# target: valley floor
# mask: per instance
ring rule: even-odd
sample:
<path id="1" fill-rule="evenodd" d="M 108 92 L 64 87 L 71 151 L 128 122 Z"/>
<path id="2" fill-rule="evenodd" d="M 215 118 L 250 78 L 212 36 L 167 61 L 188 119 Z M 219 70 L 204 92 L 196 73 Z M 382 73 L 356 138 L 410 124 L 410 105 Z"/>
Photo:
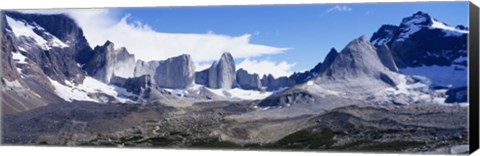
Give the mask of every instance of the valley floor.
<path id="1" fill-rule="evenodd" d="M 402 106 L 388 105 L 351 105 L 304 115 L 290 116 L 283 118 L 247 118 L 241 115 L 252 112 L 259 114 L 272 112 L 267 110 L 255 109 L 252 105 L 254 101 L 217 101 L 213 102 L 196 103 L 189 107 L 176 108 L 159 104 L 136 105 L 126 104 L 99 104 L 88 102 L 79 102 L 52 104 L 29 111 L 3 116 L 2 131 L 2 140 L 3 144 L 24 145 L 96 146 L 185 148 L 221 148 L 267 150 L 304 150 L 327 151 L 366 151 L 389 152 L 412 152 L 459 153 L 468 151 L 467 107 L 438 105 L 406 105 Z M 279 109 L 291 109 L 289 108 L 275 108 Z"/>

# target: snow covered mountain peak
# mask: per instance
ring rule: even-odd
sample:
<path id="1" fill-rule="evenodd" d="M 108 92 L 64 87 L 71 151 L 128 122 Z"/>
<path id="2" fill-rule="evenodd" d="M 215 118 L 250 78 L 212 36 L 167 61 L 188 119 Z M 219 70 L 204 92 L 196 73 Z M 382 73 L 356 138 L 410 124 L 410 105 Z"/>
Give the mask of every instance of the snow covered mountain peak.
<path id="1" fill-rule="evenodd" d="M 404 42 L 407 40 L 411 40 L 411 38 L 423 38 L 427 36 L 450 37 L 457 37 L 464 38 L 467 33 L 468 35 L 468 28 L 462 25 L 455 26 L 451 26 L 432 17 L 428 14 L 420 11 L 410 16 L 403 18 L 399 25 L 384 25 L 379 28 L 378 31 L 373 34 L 370 41 L 372 42 L 374 46 L 379 47 L 386 43 L 389 47 L 394 42 Z"/>
<path id="2" fill-rule="evenodd" d="M 420 11 L 410 16 L 403 19 L 400 26 L 404 26 L 419 25 L 430 25 L 432 20 L 430 19 L 432 19 L 430 15 L 426 13 Z"/>
<path id="3" fill-rule="evenodd" d="M 418 12 L 413 15 L 409 17 L 404 18 L 401 23 L 399 27 L 401 31 L 401 32 L 398 36 L 397 42 L 398 41 L 403 41 L 411 35 L 423 29 L 423 28 L 434 29 L 442 30 L 444 34 L 446 37 L 453 36 L 460 36 L 468 33 L 468 28 L 461 26 L 453 27 L 446 24 L 437 20 L 426 13 L 420 12 Z"/>

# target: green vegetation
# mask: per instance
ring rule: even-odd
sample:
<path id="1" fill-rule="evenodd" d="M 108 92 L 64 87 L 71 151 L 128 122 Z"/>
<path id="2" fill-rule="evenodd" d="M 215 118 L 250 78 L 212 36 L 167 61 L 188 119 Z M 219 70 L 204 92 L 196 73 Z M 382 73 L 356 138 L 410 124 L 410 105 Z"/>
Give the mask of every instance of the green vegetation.
<path id="1" fill-rule="evenodd" d="M 350 150 L 359 149 L 357 148 L 363 145 L 370 144 L 372 143 L 372 141 L 366 140 L 365 140 L 362 140 L 358 141 L 347 144 L 339 146 L 336 146 L 329 149 L 336 150 Z"/>
<path id="2" fill-rule="evenodd" d="M 298 150 L 323 150 L 346 151 L 398 151 L 414 147 L 420 147 L 425 145 L 425 142 L 411 141 L 402 141 L 380 142 L 369 140 L 361 140 L 339 146 L 333 146 L 335 142 L 334 138 L 335 134 L 339 135 L 328 128 L 324 128 L 315 132 L 313 129 L 301 130 L 286 136 L 278 141 L 267 144 L 251 144 L 241 145 L 228 141 L 224 141 L 218 138 L 213 137 L 203 138 L 192 138 L 190 134 L 179 132 L 170 132 L 168 136 L 145 138 L 140 136 L 124 137 L 117 140 L 101 139 L 92 141 L 83 145 L 92 146 L 90 145 L 113 146 L 121 145 L 128 146 L 147 145 L 161 147 L 173 146 L 199 148 L 213 148 L 236 149 L 240 148 L 247 149 L 255 149 L 259 150 L 266 149 L 276 149 L 283 150 L 281 149 Z"/>
<path id="3" fill-rule="evenodd" d="M 151 146 L 167 146 L 175 144 L 173 143 L 180 141 L 177 139 L 165 137 L 155 137 L 153 138 L 149 138 L 145 140 L 140 141 L 136 142 L 139 144 L 146 143 L 153 145 Z"/>
<path id="4" fill-rule="evenodd" d="M 143 137 L 139 136 L 134 136 L 132 137 L 126 137 L 120 138 L 120 143 L 126 143 L 139 140 L 143 139 Z"/>
<path id="5" fill-rule="evenodd" d="M 326 128 L 324 129 L 323 129 L 319 132 L 314 132 L 307 130 L 303 130 L 293 133 L 274 143 L 265 145 L 264 147 L 267 148 L 271 148 L 292 149 L 318 149 L 323 148 L 321 149 L 327 148 L 334 144 L 335 141 L 333 140 L 334 136 L 333 131 L 330 129 Z"/>
<path id="6" fill-rule="evenodd" d="M 410 141 L 402 141 L 382 142 L 376 142 L 365 140 L 360 140 L 362 141 L 358 141 L 344 145 L 331 148 L 333 150 L 338 150 L 359 151 L 398 151 L 414 147 L 420 147 L 425 145 L 425 143 L 424 142 Z"/>
<path id="7" fill-rule="evenodd" d="M 204 139 L 197 139 L 192 143 L 191 147 L 208 148 L 241 148 L 242 146 L 238 144 L 232 142 L 226 141 L 222 141 L 216 138 L 208 138 Z"/>
<path id="8" fill-rule="evenodd" d="M 376 144 L 363 147 L 357 150 L 368 151 L 398 151 L 409 148 L 413 147 L 417 147 L 424 146 L 425 144 L 424 142 L 412 141 L 395 141 L 391 142 L 380 142 Z"/>

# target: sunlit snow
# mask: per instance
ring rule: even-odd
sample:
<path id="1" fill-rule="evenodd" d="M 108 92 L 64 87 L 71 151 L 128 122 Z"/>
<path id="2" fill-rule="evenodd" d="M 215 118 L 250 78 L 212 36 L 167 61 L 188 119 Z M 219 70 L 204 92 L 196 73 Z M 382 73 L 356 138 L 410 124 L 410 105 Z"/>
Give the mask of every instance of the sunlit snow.
<path id="1" fill-rule="evenodd" d="M 441 22 L 435 21 L 437 20 L 432 19 L 432 25 L 431 27 L 433 28 L 445 30 L 447 30 L 443 32 L 447 35 L 445 36 L 457 36 L 461 35 L 466 34 L 469 32 L 465 30 L 460 30 L 453 27 L 447 25 Z"/>
<path id="2" fill-rule="evenodd" d="M 55 88 L 55 93 L 59 96 L 66 101 L 70 102 L 74 100 L 81 101 L 87 101 L 100 102 L 88 96 L 89 93 L 103 93 L 114 97 L 121 102 L 126 102 L 130 100 L 118 96 L 125 94 L 130 94 L 123 89 L 114 86 L 108 85 L 101 82 L 90 77 L 85 77 L 83 84 L 78 85 L 74 85 L 73 83 L 66 81 L 65 83 L 68 85 L 63 85 L 56 81 L 49 78 L 50 81 Z"/>
<path id="3" fill-rule="evenodd" d="M 455 87 L 466 86 L 467 84 L 467 77 L 464 75 L 467 75 L 467 70 L 458 66 L 440 66 L 432 65 L 434 66 L 411 67 L 403 69 L 400 70 L 401 73 L 408 75 L 415 75 L 420 76 L 427 77 L 431 80 L 433 85 L 450 86 Z"/>
<path id="4" fill-rule="evenodd" d="M 37 44 L 41 46 L 41 48 L 47 50 L 51 49 L 51 47 L 59 47 L 61 48 L 68 47 L 68 45 L 64 43 L 60 40 L 54 36 L 47 32 L 46 34 L 51 37 L 48 41 L 34 32 L 34 29 L 41 30 L 43 30 L 43 28 L 37 25 L 33 26 L 26 23 L 22 21 L 19 21 L 9 17 L 10 16 L 6 16 L 7 22 L 11 27 L 13 32 L 17 38 L 22 36 L 30 38 L 34 40 Z"/>
<path id="5" fill-rule="evenodd" d="M 27 62 L 24 60 L 28 57 L 26 57 L 19 52 L 12 52 L 12 56 L 14 61 L 17 63 L 21 63 L 25 64 Z"/>
<path id="6" fill-rule="evenodd" d="M 273 93 L 269 92 L 264 92 L 252 90 L 245 90 L 237 88 L 224 90 L 225 89 L 214 89 L 208 88 L 210 91 L 218 95 L 229 98 L 235 98 L 251 100 L 259 99 L 263 99 L 271 95 Z"/>

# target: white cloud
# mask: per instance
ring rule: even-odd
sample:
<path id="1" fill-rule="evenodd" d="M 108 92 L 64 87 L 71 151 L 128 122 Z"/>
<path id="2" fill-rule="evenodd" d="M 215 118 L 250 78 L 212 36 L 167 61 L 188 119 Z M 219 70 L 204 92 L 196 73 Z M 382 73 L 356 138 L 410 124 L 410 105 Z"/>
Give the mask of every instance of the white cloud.
<path id="1" fill-rule="evenodd" d="M 236 65 L 237 70 L 238 69 L 242 68 L 246 70 L 251 73 L 255 73 L 259 74 L 260 77 L 266 74 L 271 74 L 276 78 L 283 76 L 288 76 L 292 74 L 293 73 L 292 69 L 295 65 L 295 63 L 291 63 L 291 64 L 284 61 L 279 62 L 281 63 L 276 63 L 272 61 L 266 60 L 258 61 L 260 60 L 251 60 L 247 58 L 247 59 Z"/>
<path id="2" fill-rule="evenodd" d="M 206 61 L 208 62 L 195 62 L 195 70 L 197 71 L 201 71 L 205 69 L 210 68 L 213 62 Z"/>
<path id="3" fill-rule="evenodd" d="M 135 54 L 136 59 L 141 59 L 146 61 L 155 60 L 162 60 L 183 54 L 190 54 L 193 60 L 198 62 L 215 60 L 219 58 L 223 52 L 230 52 L 236 58 L 244 58 L 276 54 L 284 52 L 289 48 L 280 48 L 264 45 L 250 43 L 251 34 L 246 34 L 238 36 L 232 36 L 216 34 L 211 31 L 204 34 L 168 33 L 158 32 L 154 30 L 149 26 L 138 21 L 130 21 L 130 15 L 126 15 L 119 21 L 115 21 L 115 13 L 106 9 L 72 9 L 68 10 L 41 10 L 43 11 L 34 10 L 25 12 L 32 12 L 48 14 L 59 13 L 64 13 L 72 17 L 81 26 L 88 41 L 91 46 L 102 45 L 108 40 L 112 41 L 118 47 L 125 46 L 129 52 Z"/>
<path id="4" fill-rule="evenodd" d="M 330 8 L 325 11 L 327 13 L 329 13 L 333 11 L 347 12 L 352 11 L 352 8 L 344 5 L 336 5 Z"/>

